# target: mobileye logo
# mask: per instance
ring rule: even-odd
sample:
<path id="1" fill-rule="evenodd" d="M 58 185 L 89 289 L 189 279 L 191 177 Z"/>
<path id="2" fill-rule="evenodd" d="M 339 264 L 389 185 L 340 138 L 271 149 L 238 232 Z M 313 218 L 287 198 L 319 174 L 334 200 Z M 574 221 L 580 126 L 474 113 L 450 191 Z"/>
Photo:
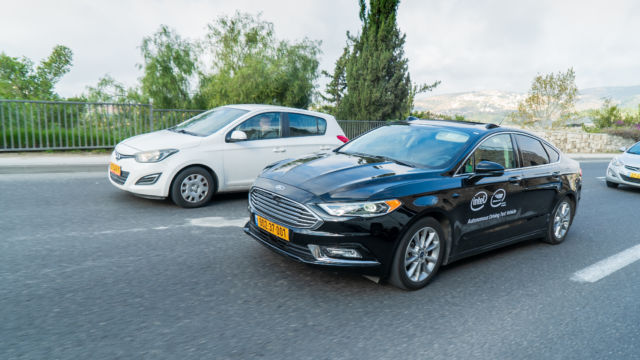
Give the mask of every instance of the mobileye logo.
<path id="1" fill-rule="evenodd" d="M 488 194 L 484 191 L 480 191 L 474 195 L 471 201 L 471 210 L 474 211 L 478 211 L 482 209 L 486 203 L 488 199 Z"/>
<path id="2" fill-rule="evenodd" d="M 275 185 L 275 190 L 281 191 L 285 190 L 286 187 L 282 185 Z"/>
<path id="3" fill-rule="evenodd" d="M 505 201 L 506 197 L 506 193 L 504 189 L 498 189 L 493 195 L 490 202 L 491 206 L 495 208 L 495 207 L 506 206 L 506 202 Z"/>

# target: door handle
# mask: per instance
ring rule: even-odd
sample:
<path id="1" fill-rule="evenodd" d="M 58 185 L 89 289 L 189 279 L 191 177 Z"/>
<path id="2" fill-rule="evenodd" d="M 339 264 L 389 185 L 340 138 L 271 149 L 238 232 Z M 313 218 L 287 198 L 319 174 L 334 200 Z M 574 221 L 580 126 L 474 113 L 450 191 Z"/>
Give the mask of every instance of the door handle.
<path id="1" fill-rule="evenodd" d="M 509 177 L 508 181 L 512 184 L 519 184 L 521 182 L 522 178 L 523 177 L 517 176 L 511 176 L 513 177 Z"/>
<path id="2" fill-rule="evenodd" d="M 560 178 L 560 173 L 561 172 L 557 171 L 552 173 L 552 177 L 553 179 L 557 179 Z"/>
<path id="3" fill-rule="evenodd" d="M 281 153 L 286 152 L 286 148 L 280 147 L 276 147 L 278 148 L 273 148 L 273 152 L 277 153 Z"/>

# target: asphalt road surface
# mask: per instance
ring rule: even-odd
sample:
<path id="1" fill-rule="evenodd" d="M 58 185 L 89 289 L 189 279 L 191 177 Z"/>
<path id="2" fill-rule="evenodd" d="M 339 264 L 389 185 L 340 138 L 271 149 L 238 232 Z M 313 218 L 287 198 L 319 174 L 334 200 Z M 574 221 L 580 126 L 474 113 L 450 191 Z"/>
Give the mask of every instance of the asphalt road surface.
<path id="1" fill-rule="evenodd" d="M 606 162 L 582 163 L 584 174 L 583 198 L 566 242 L 555 247 L 533 240 L 445 266 L 433 282 L 421 291 L 409 292 L 373 282 L 357 275 L 320 270 L 293 262 L 266 249 L 242 233 L 241 226 L 247 217 L 246 193 L 221 196 L 204 209 L 181 209 L 168 202 L 141 199 L 111 187 L 103 173 L 0 175 L 0 359 L 341 359 L 638 359 L 640 355 L 640 261 L 629 260 L 613 273 L 609 262 L 599 262 L 640 244 L 638 229 L 640 190 L 606 188 L 603 178 Z M 598 281 L 576 281 L 576 273 L 591 266 L 605 267 Z"/>

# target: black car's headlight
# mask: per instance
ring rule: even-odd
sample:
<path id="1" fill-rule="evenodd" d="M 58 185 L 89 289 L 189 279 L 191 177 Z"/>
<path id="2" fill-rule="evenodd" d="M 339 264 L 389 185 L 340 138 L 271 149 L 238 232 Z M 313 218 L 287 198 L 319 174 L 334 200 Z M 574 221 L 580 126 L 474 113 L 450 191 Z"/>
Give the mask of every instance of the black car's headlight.
<path id="1" fill-rule="evenodd" d="M 318 206 L 330 215 L 337 216 L 349 216 L 372 217 L 387 214 L 398 208 L 403 203 L 396 199 L 390 199 L 392 200 L 346 203 L 330 203 L 318 204 Z"/>
<path id="2" fill-rule="evenodd" d="M 178 152 L 178 149 L 163 149 L 161 150 L 157 150 L 140 152 L 135 154 L 135 161 L 142 163 L 152 163 L 161 161 L 174 154 Z"/>

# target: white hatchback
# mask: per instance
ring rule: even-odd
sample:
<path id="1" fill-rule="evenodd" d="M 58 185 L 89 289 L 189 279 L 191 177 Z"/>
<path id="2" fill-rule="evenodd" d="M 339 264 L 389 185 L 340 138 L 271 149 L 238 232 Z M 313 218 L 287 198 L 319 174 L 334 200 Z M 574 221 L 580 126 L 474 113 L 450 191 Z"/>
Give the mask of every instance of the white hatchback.
<path id="1" fill-rule="evenodd" d="M 131 137 L 118 144 L 112 154 L 107 177 L 115 187 L 143 197 L 156 198 L 170 197 L 178 205 L 185 207 L 197 207 L 206 204 L 214 193 L 244 191 L 248 190 L 263 168 L 272 163 L 289 158 L 295 158 L 310 153 L 328 151 L 348 141 L 334 117 L 326 114 L 292 108 L 264 105 L 228 105 L 207 111 L 171 128 Z"/>
<path id="2" fill-rule="evenodd" d="M 624 153 L 617 156 L 612 159 L 606 171 L 606 183 L 608 187 L 618 187 L 618 185 L 627 185 L 636 187 L 640 187 L 640 141 L 627 149 L 623 148 L 619 149 Z"/>

